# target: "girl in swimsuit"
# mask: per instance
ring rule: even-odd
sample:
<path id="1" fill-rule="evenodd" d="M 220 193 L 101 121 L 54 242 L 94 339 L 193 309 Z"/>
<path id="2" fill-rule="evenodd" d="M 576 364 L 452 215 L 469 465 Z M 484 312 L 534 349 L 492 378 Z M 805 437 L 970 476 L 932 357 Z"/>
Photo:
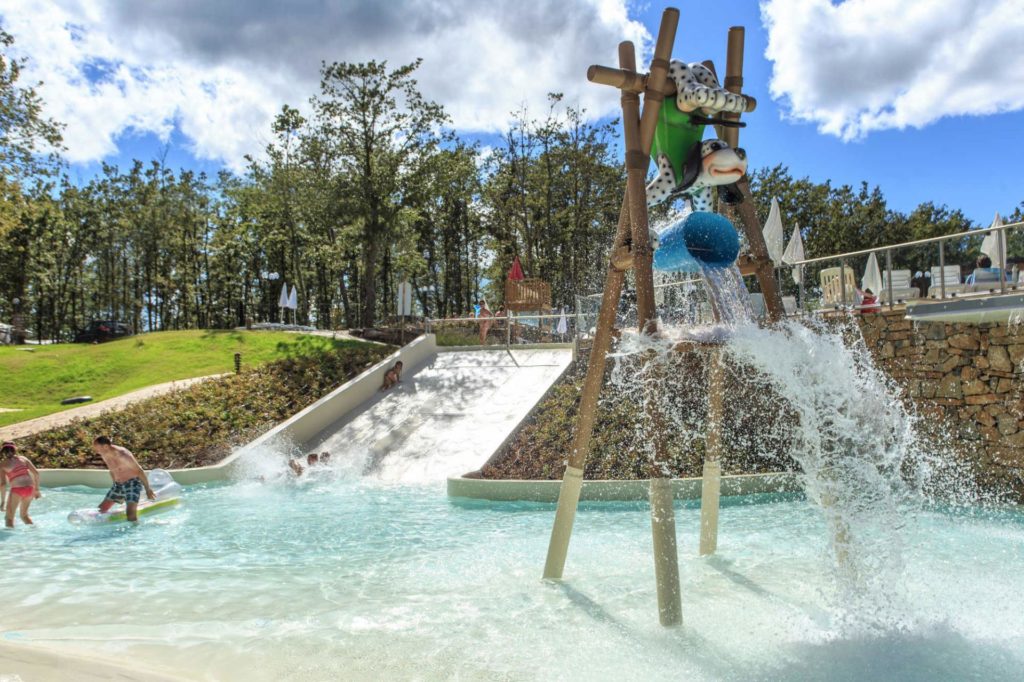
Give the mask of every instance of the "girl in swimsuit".
<path id="1" fill-rule="evenodd" d="M 18 454 L 14 442 L 5 442 L 0 449 L 0 509 L 4 509 L 6 503 L 5 523 L 8 528 L 13 528 L 15 512 L 20 508 L 20 517 L 25 524 L 33 524 L 28 514 L 28 510 L 32 500 L 41 497 L 39 490 L 39 475 L 37 470 L 27 458 Z M 6 486 L 9 481 L 11 488 L 9 499 L 5 499 Z"/>

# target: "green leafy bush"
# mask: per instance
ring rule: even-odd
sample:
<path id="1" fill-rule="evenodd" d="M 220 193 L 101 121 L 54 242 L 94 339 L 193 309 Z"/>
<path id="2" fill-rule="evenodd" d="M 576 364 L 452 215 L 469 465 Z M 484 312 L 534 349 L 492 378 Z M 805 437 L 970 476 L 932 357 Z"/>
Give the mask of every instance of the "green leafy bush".
<path id="1" fill-rule="evenodd" d="M 606 375 L 584 473 L 586 479 L 647 479 L 651 473 L 652 451 L 650 433 L 662 432 L 667 456 L 663 469 L 673 477 L 699 476 L 703 465 L 707 423 L 707 354 L 699 351 L 678 354 L 652 378 L 655 400 L 665 417 L 660 432 L 647 423 L 643 389 L 617 389 L 613 377 L 612 361 Z M 746 368 L 727 373 L 724 424 L 722 439 L 724 447 L 723 473 L 742 473 L 791 470 L 796 466 L 789 456 L 788 426 L 794 418 L 763 379 Z M 483 477 L 502 479 L 561 479 L 577 428 L 578 410 L 587 364 L 581 358 L 535 409 L 528 420 L 481 471 Z M 638 363 L 620 367 L 618 371 L 637 371 Z"/>

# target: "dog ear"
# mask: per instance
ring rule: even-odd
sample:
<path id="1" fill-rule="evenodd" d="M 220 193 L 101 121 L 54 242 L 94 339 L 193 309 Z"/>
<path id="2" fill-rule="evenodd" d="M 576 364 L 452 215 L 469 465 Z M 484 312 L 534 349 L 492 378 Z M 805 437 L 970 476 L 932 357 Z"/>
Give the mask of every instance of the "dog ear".
<path id="1" fill-rule="evenodd" d="M 744 200 L 744 196 L 735 183 L 727 185 L 722 185 L 718 187 L 718 194 L 720 202 L 726 205 L 732 206 L 742 203 Z"/>
<path id="2" fill-rule="evenodd" d="M 702 171 L 702 151 L 703 142 L 701 141 L 693 145 L 689 151 L 684 162 L 682 176 L 676 190 L 684 190 L 692 186 L 698 179 Z"/>

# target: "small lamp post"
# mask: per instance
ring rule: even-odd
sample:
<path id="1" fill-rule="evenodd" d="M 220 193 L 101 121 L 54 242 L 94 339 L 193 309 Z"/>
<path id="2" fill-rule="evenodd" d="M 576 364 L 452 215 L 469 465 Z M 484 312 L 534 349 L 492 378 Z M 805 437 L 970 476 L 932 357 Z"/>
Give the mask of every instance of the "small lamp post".
<path id="1" fill-rule="evenodd" d="M 279 279 L 280 275 L 276 272 L 264 272 L 263 275 L 264 278 L 272 283 Z M 271 286 L 271 292 L 273 292 L 273 283 Z"/>
<path id="2" fill-rule="evenodd" d="M 13 338 L 12 340 L 15 345 L 20 345 L 25 343 L 25 338 L 24 317 L 21 312 L 21 299 L 17 297 L 12 298 L 13 310 L 13 316 L 12 320 L 13 326 Z"/>

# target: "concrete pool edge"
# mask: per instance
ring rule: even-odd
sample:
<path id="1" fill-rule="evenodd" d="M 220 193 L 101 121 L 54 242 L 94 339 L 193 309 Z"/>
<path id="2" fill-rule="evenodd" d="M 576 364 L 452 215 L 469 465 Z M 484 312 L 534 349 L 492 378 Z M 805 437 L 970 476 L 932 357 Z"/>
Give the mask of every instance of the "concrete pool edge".
<path id="1" fill-rule="evenodd" d="M 502 502 L 557 502 L 562 480 L 506 480 L 458 477 L 447 478 L 447 497 Z M 798 492 L 802 490 L 799 480 L 799 474 L 794 472 L 776 472 L 752 474 L 728 475 L 721 477 L 721 496 L 735 496 L 765 493 Z M 649 480 L 584 480 L 580 499 L 590 501 L 630 501 L 647 500 L 649 492 Z M 680 500 L 700 499 L 702 478 L 698 477 L 671 480 L 674 498 Z"/>

